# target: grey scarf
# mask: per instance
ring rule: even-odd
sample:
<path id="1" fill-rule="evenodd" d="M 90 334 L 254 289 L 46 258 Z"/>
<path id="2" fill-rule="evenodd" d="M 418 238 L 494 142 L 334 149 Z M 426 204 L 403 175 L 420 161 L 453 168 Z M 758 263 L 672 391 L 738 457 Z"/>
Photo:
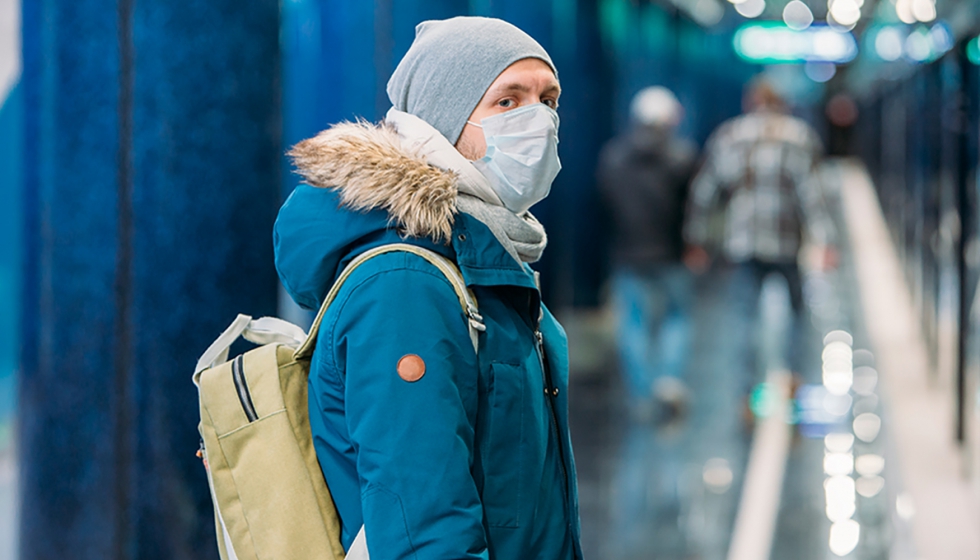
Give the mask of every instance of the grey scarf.
<path id="1" fill-rule="evenodd" d="M 384 120 L 393 125 L 402 139 L 411 145 L 412 149 L 424 157 L 430 165 L 456 173 L 458 180 L 457 210 L 472 216 L 486 225 L 511 256 L 519 262 L 533 263 L 540 259 L 547 244 L 547 236 L 544 228 L 529 211 L 520 216 L 506 209 L 485 178 L 445 137 L 429 124 L 411 114 L 391 109 Z"/>

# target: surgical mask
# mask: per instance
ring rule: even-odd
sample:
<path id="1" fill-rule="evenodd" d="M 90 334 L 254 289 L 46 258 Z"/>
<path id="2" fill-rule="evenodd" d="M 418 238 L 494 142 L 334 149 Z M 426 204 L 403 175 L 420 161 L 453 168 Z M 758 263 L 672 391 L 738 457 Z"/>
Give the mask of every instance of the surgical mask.
<path id="1" fill-rule="evenodd" d="M 522 214 L 549 194 L 552 183 L 562 167 L 557 152 L 559 119 L 556 111 L 545 105 L 538 103 L 482 119 L 480 124 L 467 122 L 483 129 L 487 147 L 486 156 L 472 163 L 486 178 L 506 208 L 517 214 Z"/>

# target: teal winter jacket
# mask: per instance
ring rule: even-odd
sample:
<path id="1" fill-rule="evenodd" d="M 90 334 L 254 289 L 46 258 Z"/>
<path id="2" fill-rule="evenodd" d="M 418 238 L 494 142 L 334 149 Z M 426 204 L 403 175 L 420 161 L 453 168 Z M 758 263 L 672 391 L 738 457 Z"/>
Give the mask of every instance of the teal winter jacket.
<path id="1" fill-rule="evenodd" d="M 322 321 L 309 381 L 310 420 L 318 459 L 342 520 L 343 545 L 348 548 L 363 523 L 372 560 L 423 559 L 573 560 L 581 558 L 575 466 L 567 424 L 568 347 L 563 329 L 541 301 L 534 271 L 514 259 L 481 221 L 455 210 L 456 176 L 430 166 L 399 143 L 396 133 L 385 127 L 360 123 L 339 125 L 299 145 L 293 153 L 298 169 L 310 185 L 298 186 L 280 210 L 274 236 L 277 271 L 291 297 L 305 309 L 317 309 L 340 271 L 360 252 L 388 243 L 410 243 L 433 250 L 455 261 L 476 298 L 486 327 L 475 353 L 460 303 L 448 280 L 423 258 L 404 252 L 383 254 L 366 262 L 348 278 Z M 408 356 L 415 360 L 413 374 L 423 376 L 411 382 L 399 374 L 399 361 Z"/>

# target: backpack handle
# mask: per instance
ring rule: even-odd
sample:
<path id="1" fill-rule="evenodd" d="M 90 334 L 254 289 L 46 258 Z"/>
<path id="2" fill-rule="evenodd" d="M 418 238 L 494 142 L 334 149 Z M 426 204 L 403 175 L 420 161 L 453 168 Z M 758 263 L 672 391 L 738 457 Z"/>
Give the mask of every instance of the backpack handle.
<path id="1" fill-rule="evenodd" d="M 258 345 L 277 343 L 296 348 L 300 347 L 307 338 L 307 334 L 299 327 L 284 320 L 273 317 L 264 317 L 256 319 L 240 313 L 231 324 L 208 348 L 199 359 L 195 368 L 195 381 L 199 372 L 221 364 L 227 362 L 230 346 L 240 337 Z"/>
<path id="2" fill-rule="evenodd" d="M 344 282 L 356 268 L 368 260 L 381 254 L 398 251 L 407 252 L 421 257 L 440 270 L 452 285 L 467 319 L 468 328 L 474 351 L 478 352 L 479 332 L 483 332 L 486 328 L 479 313 L 475 296 L 467 287 L 460 271 L 451 260 L 435 252 L 418 246 L 402 243 L 395 243 L 376 247 L 359 255 L 347 265 L 331 288 L 323 302 L 311 326 L 309 334 L 305 341 L 294 353 L 294 359 L 311 359 L 315 347 L 321 322 L 329 306 L 336 297 Z"/>

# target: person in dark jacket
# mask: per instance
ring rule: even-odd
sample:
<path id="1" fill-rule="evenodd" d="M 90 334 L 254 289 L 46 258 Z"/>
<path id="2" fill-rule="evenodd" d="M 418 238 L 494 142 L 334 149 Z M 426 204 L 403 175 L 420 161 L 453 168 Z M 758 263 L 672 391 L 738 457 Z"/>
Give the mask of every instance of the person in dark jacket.
<path id="1" fill-rule="evenodd" d="M 457 294 L 442 272 L 422 258 L 406 252 L 387 253 L 368 260 L 349 276 L 323 318 L 309 378 L 310 421 L 317 457 L 341 518 L 343 546 L 349 551 L 362 525 L 371 559 L 581 559 L 576 473 L 567 423 L 568 356 L 565 332 L 541 300 L 536 273 L 528 266 L 540 258 L 547 242 L 545 230 L 527 209 L 546 196 L 560 167 L 557 151 L 559 81 L 552 60 L 541 46 L 518 28 L 497 19 L 463 17 L 419 24 L 415 41 L 389 80 L 388 93 L 393 106 L 382 124 L 341 123 L 296 146 L 290 154 L 308 184 L 299 186 L 282 206 L 275 227 L 276 265 L 284 286 L 299 305 L 316 310 L 341 270 L 360 253 L 385 244 L 409 243 L 452 259 L 477 301 L 483 327 L 476 351 Z"/>
<path id="2" fill-rule="evenodd" d="M 613 139 L 601 151 L 599 166 L 599 186 L 613 222 L 613 255 L 615 271 L 612 286 L 619 327 L 618 337 L 622 368 L 630 391 L 632 412 L 641 420 L 656 414 L 668 419 L 682 412 L 688 395 L 683 380 L 690 339 L 689 309 L 692 297 L 692 277 L 682 261 L 684 255 L 683 222 L 689 182 L 695 170 L 697 148 L 674 134 L 683 114 L 681 105 L 671 91 L 658 85 L 639 91 L 631 105 L 632 128 L 621 136 Z"/>

